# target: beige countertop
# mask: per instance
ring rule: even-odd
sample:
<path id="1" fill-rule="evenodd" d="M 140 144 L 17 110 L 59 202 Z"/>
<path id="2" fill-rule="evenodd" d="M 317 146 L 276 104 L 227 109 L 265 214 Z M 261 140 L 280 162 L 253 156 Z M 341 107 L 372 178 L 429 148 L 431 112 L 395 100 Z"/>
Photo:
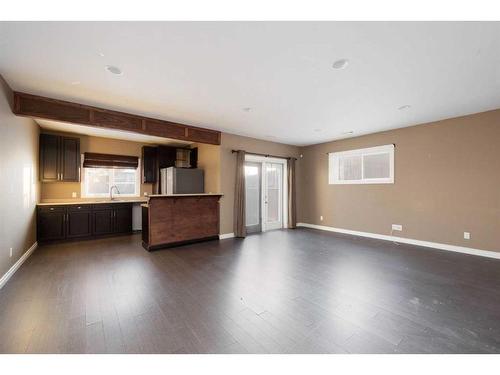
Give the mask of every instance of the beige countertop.
<path id="1" fill-rule="evenodd" d="M 140 198 L 136 199 L 127 199 L 105 200 L 72 200 L 64 201 L 42 202 L 37 204 L 37 206 L 47 206 L 68 205 L 72 205 L 95 204 L 108 204 L 113 203 L 111 204 L 126 203 L 147 203 L 147 199 Z"/>
<path id="2" fill-rule="evenodd" d="M 159 194 L 149 195 L 150 198 L 154 198 L 171 197 L 180 197 L 199 196 L 221 196 L 224 194 L 220 193 L 194 193 L 192 194 Z"/>

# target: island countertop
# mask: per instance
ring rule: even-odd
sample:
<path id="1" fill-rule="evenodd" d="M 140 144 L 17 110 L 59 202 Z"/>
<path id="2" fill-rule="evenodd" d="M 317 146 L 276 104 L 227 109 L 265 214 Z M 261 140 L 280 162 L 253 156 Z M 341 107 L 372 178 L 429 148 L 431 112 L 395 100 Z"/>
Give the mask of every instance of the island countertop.
<path id="1" fill-rule="evenodd" d="M 221 197 L 224 195 L 221 193 L 192 193 L 190 194 L 154 194 L 149 196 L 149 198 L 174 198 L 193 197 Z M 142 204 L 141 203 L 141 207 L 149 207 L 149 201 Z"/>
<path id="2" fill-rule="evenodd" d="M 191 193 L 189 194 L 157 194 L 149 195 L 150 198 L 156 198 L 167 197 L 165 198 L 173 197 L 173 198 L 177 197 L 181 197 L 200 196 L 221 196 L 224 194 L 220 193 Z"/>

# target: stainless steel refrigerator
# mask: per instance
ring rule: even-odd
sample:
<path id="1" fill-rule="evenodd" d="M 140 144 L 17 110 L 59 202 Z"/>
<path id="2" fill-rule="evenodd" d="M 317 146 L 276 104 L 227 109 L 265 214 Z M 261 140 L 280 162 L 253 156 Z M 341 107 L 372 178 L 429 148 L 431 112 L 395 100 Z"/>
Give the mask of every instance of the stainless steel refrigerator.
<path id="1" fill-rule="evenodd" d="M 194 169 L 170 167 L 168 168 L 164 168 L 160 170 L 161 178 L 161 194 L 181 194 L 200 193 L 204 193 L 204 171 L 201 169 Z"/>

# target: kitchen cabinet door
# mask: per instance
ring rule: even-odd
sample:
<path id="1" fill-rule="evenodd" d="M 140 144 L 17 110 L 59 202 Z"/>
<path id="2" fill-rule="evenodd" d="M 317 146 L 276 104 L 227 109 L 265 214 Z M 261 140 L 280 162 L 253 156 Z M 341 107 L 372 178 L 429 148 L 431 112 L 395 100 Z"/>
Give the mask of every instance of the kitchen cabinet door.
<path id="1" fill-rule="evenodd" d="M 100 235 L 109 234 L 113 233 L 114 229 L 114 209 L 103 209 L 101 210 L 93 210 L 92 221 L 93 222 L 92 227 L 93 228 L 92 233 L 94 235 Z"/>
<path id="2" fill-rule="evenodd" d="M 65 137 L 47 134 L 40 134 L 39 142 L 40 172 L 40 180 L 44 182 L 65 181 L 72 182 L 76 182 L 80 181 L 80 142 L 79 138 Z"/>
<path id="3" fill-rule="evenodd" d="M 73 206 L 68 208 L 67 219 L 67 238 L 88 237 L 92 235 L 92 213 L 90 209 L 85 206 Z"/>
<path id="4" fill-rule="evenodd" d="M 142 183 L 156 183 L 157 181 L 158 170 L 157 163 L 157 147 L 147 146 L 143 146 L 142 151 Z"/>
<path id="5" fill-rule="evenodd" d="M 66 224 L 65 226 L 66 211 L 65 209 L 51 208 L 46 209 L 38 211 L 37 230 L 38 234 L 37 237 L 38 241 L 44 241 L 61 240 L 66 238 Z"/>
<path id="6" fill-rule="evenodd" d="M 132 206 L 127 204 L 122 205 L 118 205 L 114 210 L 114 225 L 115 223 L 114 232 L 117 233 L 128 233 L 132 231 Z"/>
<path id="7" fill-rule="evenodd" d="M 39 141 L 40 157 L 40 180 L 46 182 L 54 181 L 58 181 L 60 176 L 59 172 L 60 152 L 60 137 L 58 136 L 46 134 L 40 134 Z"/>
<path id="8" fill-rule="evenodd" d="M 61 147 L 60 180 L 68 182 L 80 182 L 80 145 L 79 138 L 61 137 L 61 141 L 60 143 Z"/>

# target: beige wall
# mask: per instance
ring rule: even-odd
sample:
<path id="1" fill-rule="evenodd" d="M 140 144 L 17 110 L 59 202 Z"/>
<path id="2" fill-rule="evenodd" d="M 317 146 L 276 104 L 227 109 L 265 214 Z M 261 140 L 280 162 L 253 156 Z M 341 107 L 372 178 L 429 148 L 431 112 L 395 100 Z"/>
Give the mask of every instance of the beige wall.
<path id="1" fill-rule="evenodd" d="M 220 151 L 221 147 L 217 145 L 203 144 L 193 144 L 192 147 L 198 147 L 198 168 L 203 169 L 204 171 L 204 180 L 205 184 L 204 188 L 205 192 L 217 193 L 221 192 L 221 156 Z"/>
<path id="2" fill-rule="evenodd" d="M 403 224 L 403 231 L 395 234 L 402 237 L 495 251 L 500 251 L 500 109 L 468 116 L 306 147 L 300 149 L 303 154 L 299 217 L 298 221 L 308 223 L 379 234 L 390 234 L 392 224 Z M 395 183 L 372 185 L 328 185 L 328 161 L 327 152 L 331 152 L 382 145 L 395 143 Z M 471 232 L 471 240 L 463 240 L 463 231 Z M 320 215 L 324 215 L 324 220 L 320 222 Z"/>
<path id="3" fill-rule="evenodd" d="M 12 93 L 4 80 L 0 77 L 0 190 L 0 277 L 4 275 L 9 269 L 36 241 L 36 223 L 35 219 L 36 205 L 39 195 L 38 170 L 38 143 L 39 127 L 33 120 L 12 115 L 10 104 L 12 99 Z M 10 248 L 14 249 L 13 254 L 10 258 Z"/>
<path id="4" fill-rule="evenodd" d="M 289 156 L 298 157 L 299 151 L 298 147 L 246 137 L 223 133 L 221 140 L 221 188 L 224 195 L 221 201 L 221 234 L 233 233 L 233 219 L 234 197 L 236 170 L 236 156 L 230 152 L 233 149 L 240 149 L 249 152 L 261 153 L 287 157 Z M 298 178 L 300 178 L 300 160 L 296 167 Z M 299 180 L 297 178 L 297 185 Z"/>
<path id="5" fill-rule="evenodd" d="M 80 134 L 66 133 L 69 136 L 80 138 L 80 153 L 88 152 L 127 155 L 141 157 L 143 143 L 121 140 L 81 135 Z M 72 200 L 72 192 L 76 192 L 77 196 L 76 200 L 82 200 L 81 195 L 81 182 L 49 182 L 47 183 L 42 183 L 41 194 L 42 201 L 48 202 L 60 200 Z M 152 194 L 152 184 L 141 184 L 141 196 L 144 196 L 144 192 Z M 53 134 L 63 134 L 43 130 L 41 131 Z"/>

